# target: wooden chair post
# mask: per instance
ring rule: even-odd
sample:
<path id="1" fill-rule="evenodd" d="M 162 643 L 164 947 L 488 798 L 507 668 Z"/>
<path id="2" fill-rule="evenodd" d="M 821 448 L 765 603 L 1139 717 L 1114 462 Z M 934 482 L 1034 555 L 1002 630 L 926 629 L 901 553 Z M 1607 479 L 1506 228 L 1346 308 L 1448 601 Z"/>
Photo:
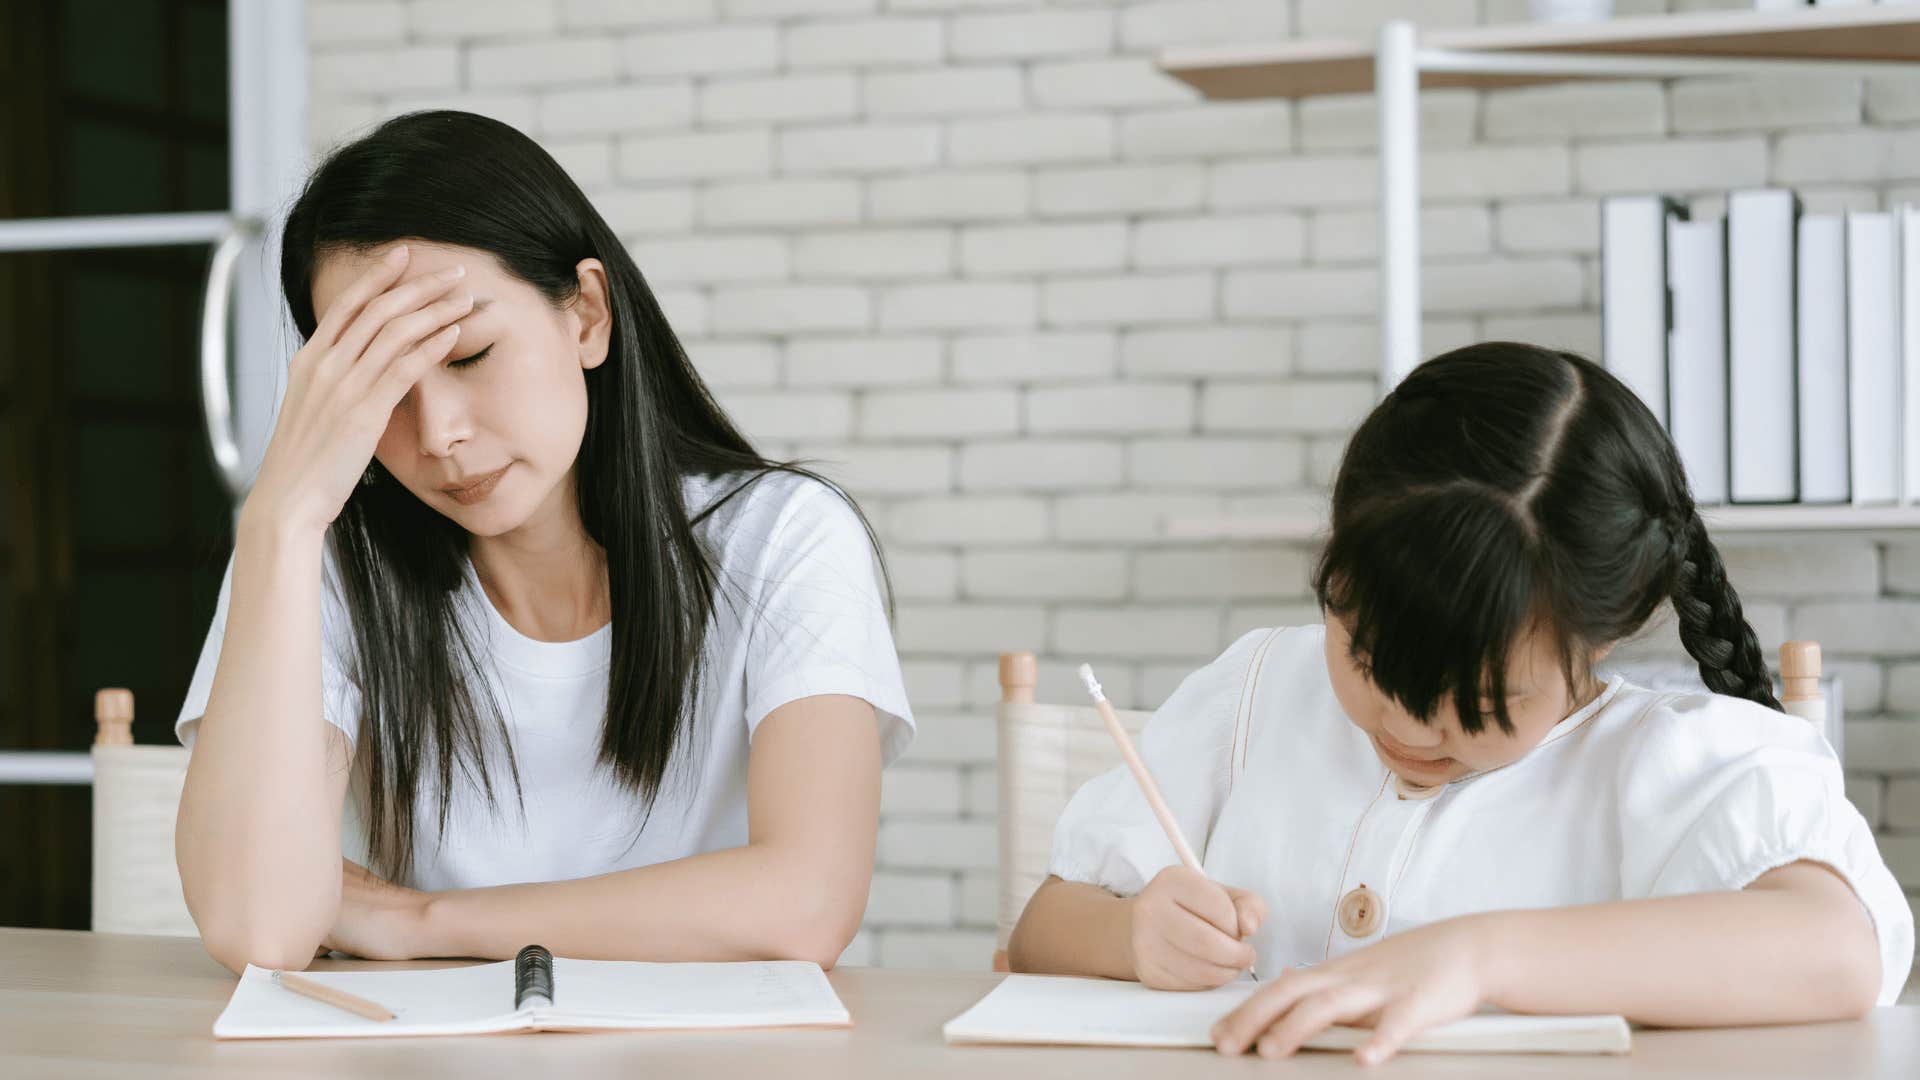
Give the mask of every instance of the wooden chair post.
<path id="1" fill-rule="evenodd" d="M 1032 651 L 1000 653 L 998 667 L 1002 705 L 1031 705 L 1035 703 L 1035 688 L 1037 681 L 1037 659 Z M 1004 882 L 1009 869 L 1009 854 L 1003 849 L 1010 841 L 1006 818 L 1010 813 L 1003 761 L 1001 769 L 1002 780 L 999 813 L 1001 855 L 1000 878 Z M 1007 973 L 1010 969 L 1005 949 L 996 949 L 992 961 L 992 970 Z"/>
<path id="2" fill-rule="evenodd" d="M 1820 645 L 1811 641 L 1789 641 L 1780 646 L 1779 658 L 1782 684 L 1781 705 L 1785 711 L 1814 723 L 1825 733 L 1827 729 L 1827 704 L 1821 692 L 1822 661 Z"/>
<path id="3" fill-rule="evenodd" d="M 998 669 L 1002 695 L 1001 704 L 1033 704 L 1037 677 L 1037 661 L 1034 652 L 1011 652 L 1000 654 Z"/>
<path id="4" fill-rule="evenodd" d="M 134 700 L 130 691 L 123 688 L 104 688 L 95 693 L 95 713 L 96 729 L 94 746 L 121 746 L 132 745 L 131 724 L 134 717 Z"/>

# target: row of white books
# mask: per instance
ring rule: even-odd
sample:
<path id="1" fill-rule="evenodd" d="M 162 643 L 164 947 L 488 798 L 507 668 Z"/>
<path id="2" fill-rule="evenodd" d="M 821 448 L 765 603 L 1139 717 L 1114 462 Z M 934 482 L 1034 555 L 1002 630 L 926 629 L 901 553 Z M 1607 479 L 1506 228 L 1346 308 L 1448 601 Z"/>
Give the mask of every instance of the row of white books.
<path id="1" fill-rule="evenodd" d="M 1724 217 L 1692 216 L 1682 201 L 1658 196 L 1612 198 L 1602 205 L 1603 356 L 1605 365 L 1638 393 L 1675 438 L 1698 503 L 1804 503 L 1878 505 L 1920 502 L 1920 209 L 1804 215 L 1793 191 L 1762 188 L 1729 194 Z"/>

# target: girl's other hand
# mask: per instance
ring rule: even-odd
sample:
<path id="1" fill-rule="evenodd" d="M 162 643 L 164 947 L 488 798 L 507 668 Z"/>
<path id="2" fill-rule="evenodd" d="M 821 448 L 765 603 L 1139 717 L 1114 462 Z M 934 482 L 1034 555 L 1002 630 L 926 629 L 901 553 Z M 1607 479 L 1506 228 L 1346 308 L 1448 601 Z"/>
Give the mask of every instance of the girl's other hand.
<path id="1" fill-rule="evenodd" d="M 1263 1057 L 1281 1057 L 1293 1054 L 1312 1036 L 1338 1023 L 1375 1029 L 1373 1036 L 1354 1051 L 1363 1066 L 1384 1062 L 1421 1031 L 1472 1014 L 1486 998 L 1486 936 L 1478 919 L 1453 919 L 1394 935 L 1366 948 L 1310 968 L 1291 970 L 1273 979 L 1213 1027 L 1215 1046 L 1222 1054 L 1240 1054 L 1254 1048 Z"/>

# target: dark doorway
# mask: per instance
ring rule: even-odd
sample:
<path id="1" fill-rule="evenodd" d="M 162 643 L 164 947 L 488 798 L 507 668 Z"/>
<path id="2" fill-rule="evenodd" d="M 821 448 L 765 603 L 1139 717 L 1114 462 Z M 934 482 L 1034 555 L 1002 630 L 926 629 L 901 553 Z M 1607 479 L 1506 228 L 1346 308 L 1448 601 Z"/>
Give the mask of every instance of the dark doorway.
<path id="1" fill-rule="evenodd" d="M 167 742 L 213 608 L 231 539 L 231 507 L 206 448 L 198 389 L 198 316 L 210 252 L 202 246 L 0 255 L 0 749 L 85 750 L 91 741 L 93 691 L 104 686 L 128 686 L 136 695 L 136 741 Z M 228 210 L 227 5 L 221 0 L 0 0 L 0 219 Z M 90 788 L 0 785 L 0 925 L 84 928 L 89 921 Z"/>

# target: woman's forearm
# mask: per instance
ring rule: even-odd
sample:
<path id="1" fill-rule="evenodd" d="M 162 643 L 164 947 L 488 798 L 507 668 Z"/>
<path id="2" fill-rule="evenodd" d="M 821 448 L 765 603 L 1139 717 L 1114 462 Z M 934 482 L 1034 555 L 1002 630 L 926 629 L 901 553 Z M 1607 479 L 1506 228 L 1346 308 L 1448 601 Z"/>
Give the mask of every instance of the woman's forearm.
<path id="1" fill-rule="evenodd" d="M 1049 877 L 1036 891 L 1010 937 L 1008 952 L 1009 967 L 1015 972 L 1092 976 L 1129 980 L 1137 978 L 1132 960 L 1130 902 L 1096 886 Z"/>
<path id="2" fill-rule="evenodd" d="M 185 898 L 211 955 L 236 971 L 247 962 L 282 967 L 303 967 L 335 918 L 340 894 L 339 820 L 346 770 L 344 739 L 323 721 L 320 650 L 322 535 L 281 529 L 244 517 L 237 538 L 227 623 L 206 713 L 200 721 L 178 812 L 175 850 Z"/>
<path id="3" fill-rule="evenodd" d="M 1879 952 L 1871 921 L 1847 885 L 1825 868 L 1801 862 L 1772 871 L 1746 890 L 1469 916 L 1479 933 L 1490 1002 L 1516 1012 L 1567 1014 L 1618 1013 L 1636 1022 L 1666 1026 L 1699 1026 L 1805 1022 L 1857 1017 L 1875 1004 L 1880 978 Z"/>
<path id="4" fill-rule="evenodd" d="M 576 958 L 669 961 L 804 959 L 831 967 L 858 930 L 866 904 L 872 858 L 861 867 L 831 865 L 836 856 L 818 857 L 805 851 L 749 845 L 577 880 L 499 886 L 434 894 L 426 904 L 418 954 L 510 959 L 525 945 L 539 942 L 557 954 Z"/>

